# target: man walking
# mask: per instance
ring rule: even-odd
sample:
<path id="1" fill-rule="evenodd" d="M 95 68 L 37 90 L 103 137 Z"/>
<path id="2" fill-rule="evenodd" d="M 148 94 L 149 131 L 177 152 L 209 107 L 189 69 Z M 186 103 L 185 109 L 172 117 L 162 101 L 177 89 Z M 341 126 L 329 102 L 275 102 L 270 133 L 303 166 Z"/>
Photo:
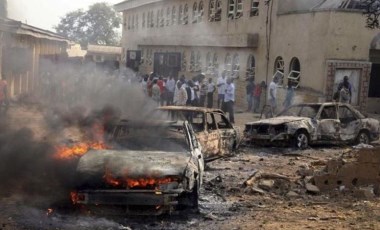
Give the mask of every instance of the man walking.
<path id="1" fill-rule="evenodd" d="M 253 78 L 249 78 L 248 81 L 247 85 L 246 86 L 246 96 L 248 108 L 247 106 L 247 112 L 251 112 L 253 108 L 253 97 L 254 87 Z"/>
<path id="2" fill-rule="evenodd" d="M 166 104 L 168 105 L 172 105 L 173 103 L 174 94 L 175 88 L 175 83 L 176 85 L 174 78 L 170 75 L 168 80 L 167 81 L 165 85 L 167 96 L 166 94 L 167 98 L 166 96 L 167 101 Z"/>
<path id="3" fill-rule="evenodd" d="M 268 95 L 268 100 L 269 104 L 271 107 L 273 115 L 276 113 L 277 105 L 277 86 L 278 78 L 276 77 L 275 76 L 269 86 Z"/>
<path id="4" fill-rule="evenodd" d="M 212 108 L 213 106 L 213 95 L 216 89 L 215 85 L 212 80 L 212 78 L 210 78 L 208 79 L 207 90 L 207 108 Z"/>
<path id="5" fill-rule="evenodd" d="M 232 78 L 228 78 L 226 82 L 226 86 L 224 98 L 225 108 L 224 112 L 228 112 L 229 114 L 229 119 L 231 123 L 235 123 L 234 118 L 234 111 L 235 93 L 235 86 L 234 86 Z"/>
<path id="6" fill-rule="evenodd" d="M 225 74 L 223 71 L 222 76 L 219 77 L 217 81 L 218 93 L 218 99 L 217 103 L 218 108 L 221 108 L 221 103 L 225 102 L 224 101 L 225 92 L 226 88 L 226 81 Z"/>

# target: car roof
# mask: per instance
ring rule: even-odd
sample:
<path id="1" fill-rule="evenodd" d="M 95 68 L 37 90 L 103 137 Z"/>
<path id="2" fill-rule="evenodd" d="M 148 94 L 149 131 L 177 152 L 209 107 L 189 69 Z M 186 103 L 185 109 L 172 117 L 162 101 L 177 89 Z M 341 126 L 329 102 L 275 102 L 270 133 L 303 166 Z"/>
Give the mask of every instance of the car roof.
<path id="1" fill-rule="evenodd" d="M 214 113 L 224 113 L 222 110 L 213 108 L 198 107 L 186 106 L 162 106 L 157 109 L 159 110 L 164 110 L 169 111 L 167 110 L 174 111 L 187 111 L 200 112 L 207 113 L 205 112 Z"/>

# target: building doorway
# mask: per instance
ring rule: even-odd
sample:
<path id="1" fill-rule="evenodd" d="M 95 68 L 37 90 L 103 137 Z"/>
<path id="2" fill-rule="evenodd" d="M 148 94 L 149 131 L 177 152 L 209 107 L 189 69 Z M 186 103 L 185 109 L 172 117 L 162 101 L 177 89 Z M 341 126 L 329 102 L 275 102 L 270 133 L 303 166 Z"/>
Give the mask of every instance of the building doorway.
<path id="1" fill-rule="evenodd" d="M 164 53 L 160 52 L 162 53 L 155 53 L 154 56 L 154 72 L 159 75 L 166 77 L 171 76 L 175 78 L 176 80 L 178 77 L 179 72 L 181 69 L 181 53 Z"/>

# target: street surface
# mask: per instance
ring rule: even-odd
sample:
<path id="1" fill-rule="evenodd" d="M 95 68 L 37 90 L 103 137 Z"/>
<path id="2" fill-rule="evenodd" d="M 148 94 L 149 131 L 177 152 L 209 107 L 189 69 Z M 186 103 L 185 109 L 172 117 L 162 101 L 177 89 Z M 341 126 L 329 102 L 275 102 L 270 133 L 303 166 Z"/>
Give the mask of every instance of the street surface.
<path id="1" fill-rule="evenodd" d="M 17 170 L 6 171 L 15 174 L 2 175 L 0 178 L 8 183 L 8 187 L 1 187 L 0 198 L 0 229 L 193 229 L 355 229 L 380 229 L 380 201 L 378 197 L 362 196 L 337 190 L 329 192 L 309 192 L 305 187 L 305 175 L 300 175 L 299 169 L 312 168 L 314 172 L 321 170 L 329 159 L 338 157 L 353 150 L 351 146 L 319 146 L 300 151 L 296 151 L 291 148 L 258 148 L 251 146 L 243 146 L 235 156 L 215 161 L 208 164 L 200 197 L 200 213 L 184 213 L 173 216 L 151 217 L 124 217 L 121 212 L 117 215 L 101 216 L 72 208 L 70 202 L 65 202 L 65 190 L 59 191 L 54 183 L 46 183 L 46 189 L 32 187 L 36 184 L 23 182 L 20 178 L 40 176 L 51 178 L 49 174 L 52 169 L 39 161 L 39 150 L 47 154 L 46 149 L 59 143 L 80 141 L 84 136 L 78 128 L 72 126 L 62 127 L 55 127 L 48 123 L 49 112 L 35 106 L 11 106 L 4 121 L 7 125 L 6 134 L 0 135 L 0 144 L 6 143 L 17 150 L 14 157 L 7 156 L 2 162 L 23 162 Z M 267 173 L 279 177 L 272 180 L 275 184 L 265 184 L 256 190 L 245 182 L 256 172 Z M 245 122 L 254 120 L 259 118 L 249 113 L 236 113 L 236 123 L 242 130 Z M 17 148 L 10 143 L 12 139 L 5 136 L 23 139 L 25 144 L 17 143 Z M 35 174 L 30 164 L 38 163 L 42 171 Z M 25 156 L 27 161 L 19 160 Z M 49 143 L 45 149 L 43 143 Z M 25 174 L 16 172 L 25 170 Z M 20 129 L 25 131 L 14 132 Z M 8 167 L 3 163 L 2 167 Z"/>

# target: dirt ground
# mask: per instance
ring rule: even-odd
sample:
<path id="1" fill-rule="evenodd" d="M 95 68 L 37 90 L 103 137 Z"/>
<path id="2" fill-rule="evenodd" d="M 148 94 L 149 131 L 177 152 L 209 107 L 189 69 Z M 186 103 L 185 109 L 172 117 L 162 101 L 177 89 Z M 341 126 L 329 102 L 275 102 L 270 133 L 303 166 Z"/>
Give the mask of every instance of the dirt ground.
<path id="1" fill-rule="evenodd" d="M 177 216 L 149 217 L 125 217 L 121 214 L 116 216 L 100 216 L 85 214 L 72 210 L 66 206 L 53 206 L 48 202 L 38 202 L 38 197 L 30 204 L 24 202 L 25 198 L 18 194 L 0 194 L 0 230 L 7 229 L 209 229 L 358 229 L 380 229 L 380 201 L 378 197 L 359 197 L 350 192 L 336 190 L 329 192 L 310 192 L 305 189 L 304 179 L 299 170 L 314 164 L 314 171 L 323 168 L 327 160 L 338 157 L 352 150 L 352 146 L 320 146 L 301 151 L 296 151 L 290 148 L 258 148 L 250 146 L 241 147 L 236 156 L 215 161 L 208 164 L 200 197 L 200 213 L 183 213 Z M 52 129 L 46 125 L 46 115 L 50 111 L 44 111 L 33 106 L 13 106 L 9 111 L 5 121 L 15 130 L 27 127 L 33 130 L 35 141 L 49 141 L 55 143 L 60 143 L 65 140 L 78 141 L 83 137 L 79 129 L 57 127 Z M 280 176 L 275 185 L 267 185 L 268 189 L 256 189 L 245 183 L 255 172 L 272 174 Z M 257 115 L 239 112 L 236 116 L 236 124 L 242 129 L 245 122 L 257 119 Z M 53 212 L 48 215 L 48 208 L 53 208 Z M 57 133 L 55 129 L 61 129 Z"/>

